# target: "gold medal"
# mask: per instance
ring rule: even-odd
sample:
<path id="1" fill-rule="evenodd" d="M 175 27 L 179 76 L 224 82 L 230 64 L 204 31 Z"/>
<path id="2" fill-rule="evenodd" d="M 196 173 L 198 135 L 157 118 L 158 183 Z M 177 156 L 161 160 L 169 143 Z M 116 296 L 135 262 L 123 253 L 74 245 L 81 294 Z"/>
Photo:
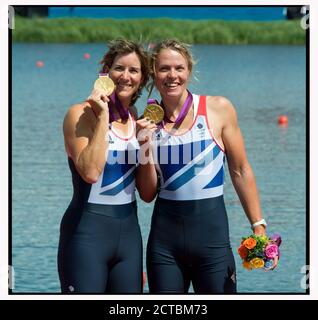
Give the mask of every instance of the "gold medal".
<path id="1" fill-rule="evenodd" d="M 94 89 L 99 89 L 105 91 L 106 95 L 108 96 L 112 94 L 115 89 L 115 85 L 111 78 L 110 78 L 107 76 L 99 76 L 99 78 L 95 81 L 94 85 Z"/>
<path id="2" fill-rule="evenodd" d="M 144 118 L 148 118 L 156 123 L 156 124 L 162 121 L 164 117 L 164 111 L 162 107 L 160 105 L 156 104 L 149 104 L 145 109 L 143 114 Z"/>

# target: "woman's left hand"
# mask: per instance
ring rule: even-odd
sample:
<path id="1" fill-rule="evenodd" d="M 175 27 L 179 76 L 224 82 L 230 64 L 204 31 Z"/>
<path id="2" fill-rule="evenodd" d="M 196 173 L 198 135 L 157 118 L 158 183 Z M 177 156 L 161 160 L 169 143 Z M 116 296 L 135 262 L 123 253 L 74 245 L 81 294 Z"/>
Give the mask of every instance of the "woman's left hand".
<path id="1" fill-rule="evenodd" d="M 254 234 L 258 236 L 262 236 L 266 235 L 266 228 L 262 225 L 258 225 L 260 226 L 256 226 L 253 231 L 254 231 Z M 273 264 L 269 270 L 273 270 L 277 267 L 279 258 L 278 256 L 275 256 L 273 260 Z"/>
<path id="2" fill-rule="evenodd" d="M 271 268 L 269 269 L 272 270 L 273 270 L 277 267 L 279 258 L 278 256 L 275 256 L 273 260 L 273 264 Z"/>
<path id="3" fill-rule="evenodd" d="M 255 235 L 260 236 L 266 235 L 266 230 L 264 226 L 263 225 L 259 225 L 259 226 L 254 227 L 253 231 Z"/>

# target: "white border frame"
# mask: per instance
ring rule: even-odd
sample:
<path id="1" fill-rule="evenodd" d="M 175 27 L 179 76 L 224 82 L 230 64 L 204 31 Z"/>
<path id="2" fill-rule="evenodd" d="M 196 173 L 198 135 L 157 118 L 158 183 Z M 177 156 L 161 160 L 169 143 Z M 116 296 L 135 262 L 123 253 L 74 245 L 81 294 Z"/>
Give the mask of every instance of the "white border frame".
<path id="1" fill-rule="evenodd" d="M 75 2 L 67 1 L 42 1 L 38 0 L 34 1 L 6 1 L 0 5 L 0 28 L 2 36 L 0 41 L 4 42 L 0 47 L 5 48 L 0 51 L 1 80 L 0 93 L 2 103 L 2 112 L 0 128 L 1 132 L 0 136 L 2 149 L 1 156 L 1 177 L 0 192 L 1 196 L 0 237 L 1 248 L 0 253 L 0 300 L 99 300 L 184 300 L 273 300 L 311 300 L 318 299 L 318 265 L 317 261 L 318 253 L 317 246 L 318 242 L 317 200 L 313 193 L 318 191 L 317 158 L 315 138 L 317 134 L 317 129 L 315 121 L 318 117 L 317 112 L 317 101 L 318 90 L 313 90 L 318 82 L 318 73 L 312 70 L 318 70 L 318 60 L 312 58 L 318 56 L 317 47 L 318 3 L 313 0 L 301 1 L 261 1 L 257 0 L 243 1 L 234 0 L 202 1 L 177 0 L 175 5 L 193 5 L 197 6 L 204 5 L 267 5 L 310 5 L 310 121 L 310 200 L 310 295 L 277 295 L 273 294 L 269 295 L 256 294 L 252 295 L 191 295 L 82 295 L 72 296 L 68 295 L 32 294 L 20 294 L 8 295 L 8 280 L 6 276 L 8 271 L 8 165 L 8 50 L 8 5 L 15 5 L 88 5 L 92 6 L 103 5 L 171 5 L 171 0 L 150 1 L 118 0 L 96 1 L 92 2 L 81 0 Z"/>

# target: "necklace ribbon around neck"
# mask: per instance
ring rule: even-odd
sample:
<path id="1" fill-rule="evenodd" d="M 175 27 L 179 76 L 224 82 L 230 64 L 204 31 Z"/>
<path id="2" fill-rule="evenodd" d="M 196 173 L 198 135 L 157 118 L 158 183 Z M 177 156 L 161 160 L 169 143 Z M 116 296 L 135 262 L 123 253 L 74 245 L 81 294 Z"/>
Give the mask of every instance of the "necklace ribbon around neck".
<path id="1" fill-rule="evenodd" d="M 114 89 L 112 94 L 109 97 L 110 101 L 109 112 L 110 119 L 109 117 L 109 122 L 112 122 L 117 120 L 120 118 L 123 120 L 127 120 L 129 116 L 129 112 L 128 109 L 125 109 L 117 96 Z M 109 74 L 107 73 L 99 73 L 99 76 L 105 76 L 109 77 Z M 116 115 L 112 107 L 118 111 L 119 115 L 120 116 Z"/>
<path id="2" fill-rule="evenodd" d="M 117 120 L 120 118 L 123 120 L 127 120 L 129 116 L 129 112 L 128 109 L 125 109 L 117 96 L 115 92 L 114 92 L 109 96 L 111 105 L 115 107 L 117 110 L 119 114 L 119 116 L 115 114 L 115 113 L 111 107 L 109 108 L 110 122 L 112 122 Z"/>
<path id="3" fill-rule="evenodd" d="M 165 122 L 170 123 L 174 123 L 178 125 L 178 124 L 182 123 L 182 122 L 186 116 L 189 110 L 192 105 L 193 101 L 193 96 L 189 90 L 187 90 L 188 94 L 186 99 L 176 120 L 175 121 L 171 121 L 166 115 L 166 110 L 162 99 L 160 104 L 163 108 L 165 112 L 164 119 Z M 154 103 L 159 104 L 157 100 L 155 99 L 148 99 L 146 104 L 150 104 Z"/>

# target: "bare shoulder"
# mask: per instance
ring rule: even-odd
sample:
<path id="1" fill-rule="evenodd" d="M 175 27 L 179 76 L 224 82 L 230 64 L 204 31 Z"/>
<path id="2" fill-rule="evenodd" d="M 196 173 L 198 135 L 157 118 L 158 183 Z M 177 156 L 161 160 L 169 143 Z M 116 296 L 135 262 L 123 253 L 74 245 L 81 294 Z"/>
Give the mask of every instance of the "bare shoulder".
<path id="1" fill-rule="evenodd" d="M 236 120 L 236 112 L 235 108 L 230 100 L 225 97 L 221 96 L 207 96 L 207 112 L 210 113 L 212 112 L 215 115 L 217 115 L 222 118 L 224 117 L 229 120 L 230 119 Z"/>
<path id="2" fill-rule="evenodd" d="M 63 127 L 64 132 L 66 132 L 69 130 L 73 130 L 75 125 L 87 125 L 91 124 L 95 121 L 95 117 L 93 112 L 89 103 L 85 102 L 81 103 L 80 103 L 72 105 L 68 110 L 64 118 Z"/>
<path id="3" fill-rule="evenodd" d="M 94 117 L 94 113 L 89 103 L 87 102 L 82 102 L 84 103 L 80 103 L 72 105 L 68 110 L 64 118 L 64 122 L 68 122 L 71 121 L 71 122 L 79 120 L 83 116 L 88 119 L 92 119 Z"/>
<path id="4" fill-rule="evenodd" d="M 136 120 L 138 119 L 138 112 L 136 107 L 135 106 L 131 106 L 129 109 L 129 110 L 131 114 L 135 121 Z"/>
<path id="5" fill-rule="evenodd" d="M 78 103 L 71 106 L 68 110 L 65 116 L 64 120 L 72 119 L 74 118 L 78 118 L 83 114 L 85 113 L 85 109 L 87 112 L 87 108 L 91 108 L 90 107 L 89 103 L 83 102 L 85 103 Z"/>
<path id="6" fill-rule="evenodd" d="M 221 96 L 207 96 L 207 105 L 208 109 L 210 109 L 221 112 L 235 112 L 235 109 L 231 101 L 225 97 Z"/>

